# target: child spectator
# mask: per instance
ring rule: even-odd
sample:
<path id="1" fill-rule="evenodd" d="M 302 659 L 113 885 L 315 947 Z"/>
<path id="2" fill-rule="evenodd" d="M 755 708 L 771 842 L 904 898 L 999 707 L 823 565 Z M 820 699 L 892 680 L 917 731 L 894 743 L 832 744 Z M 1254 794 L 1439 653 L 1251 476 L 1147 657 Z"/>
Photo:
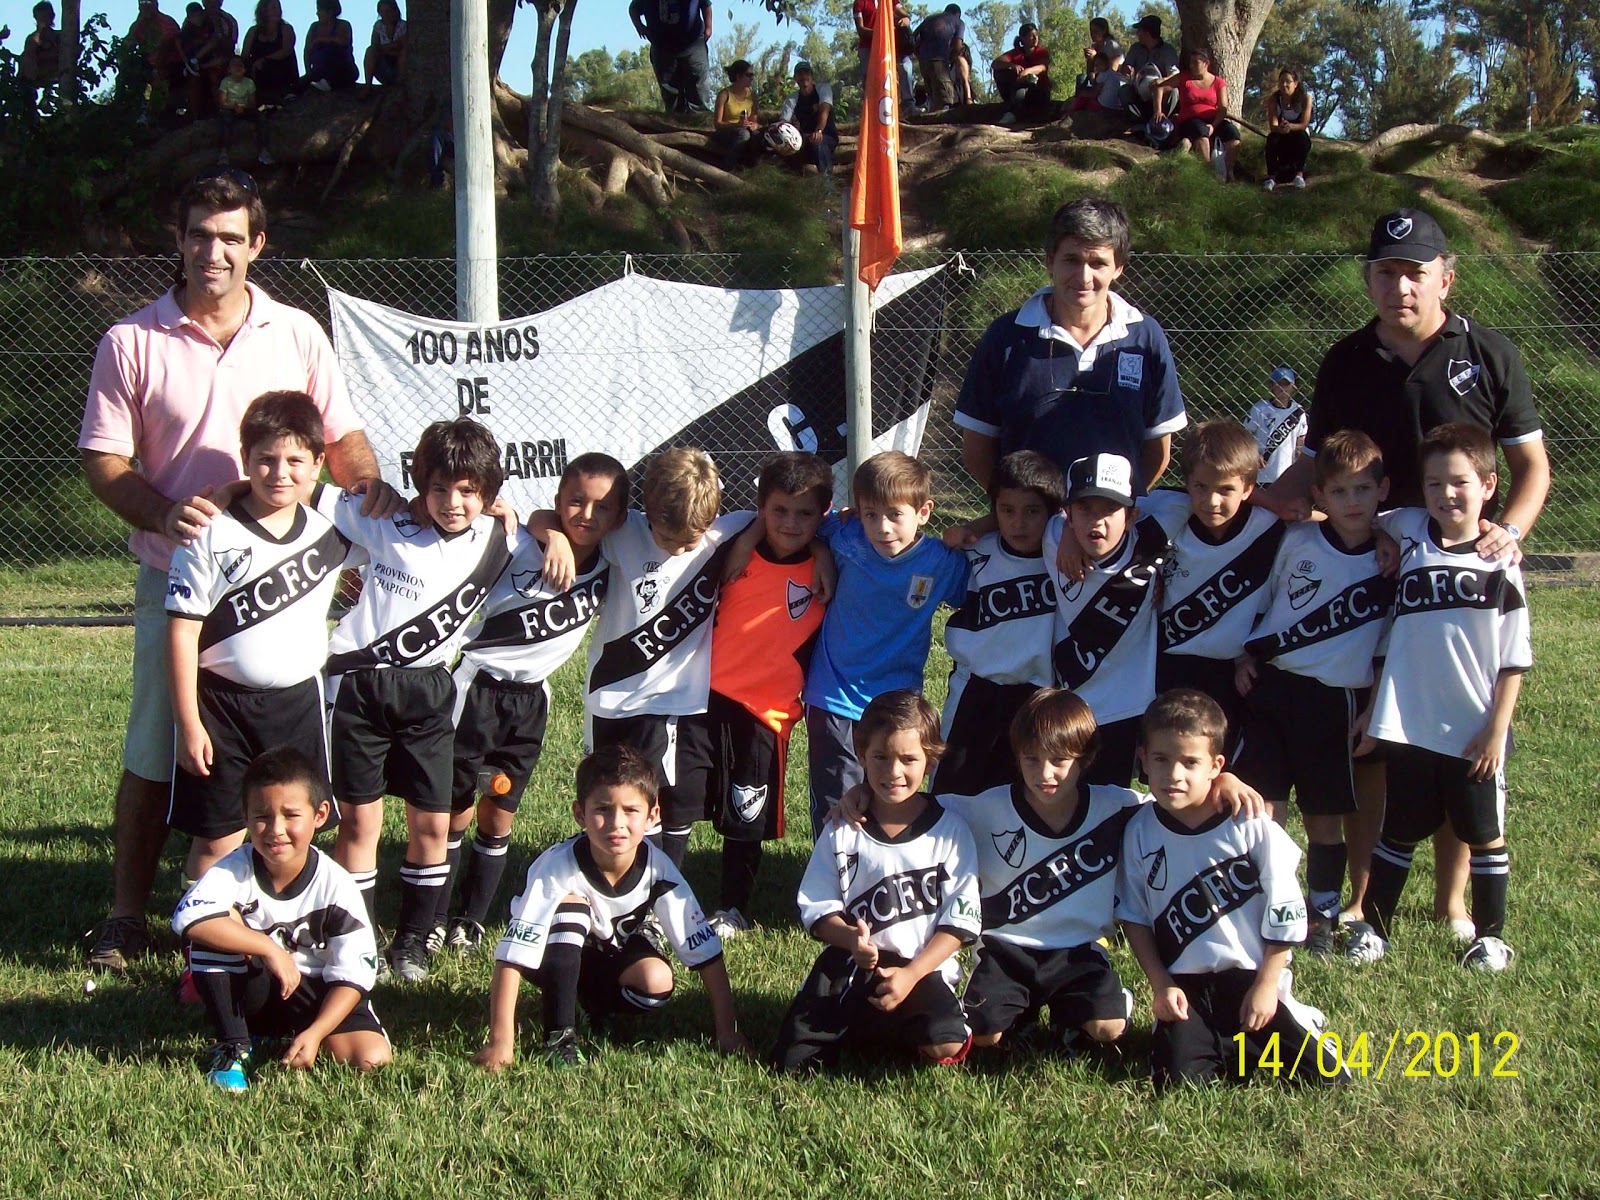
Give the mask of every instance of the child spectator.
<path id="1" fill-rule="evenodd" d="M 364 57 L 364 65 L 369 85 L 378 84 L 393 86 L 399 82 L 403 74 L 406 52 L 407 27 L 397 0 L 378 0 L 377 8 L 378 18 L 373 25 L 370 42 Z"/>
<path id="2" fill-rule="evenodd" d="M 288 745 L 300 750 L 325 778 L 327 755 L 321 673 L 328 651 L 327 615 L 350 544 L 322 514 L 304 504 L 316 488 L 325 449 L 322 414 L 307 394 L 286 391 L 263 394 L 247 407 L 240 426 L 241 450 L 250 489 L 188 542 L 175 548 L 168 577 L 168 676 L 176 730 L 175 772 L 167 824 L 192 838 L 184 873 L 195 880 L 243 842 L 242 780 L 251 763 L 269 748 Z"/>
<path id="3" fill-rule="evenodd" d="M 1313 496 L 1328 518 L 1289 526 L 1279 547 L 1265 591 L 1267 605 L 1238 662 L 1237 685 L 1245 700 L 1243 740 L 1236 770 L 1274 806 L 1286 806 L 1292 787 L 1306 827 L 1309 954 L 1331 954 L 1347 860 L 1346 826 L 1355 835 L 1356 796 L 1352 749 L 1368 714 L 1373 659 L 1388 623 L 1395 592 L 1394 582 L 1379 573 L 1372 531 L 1374 516 L 1388 492 L 1380 451 L 1370 438 L 1358 431 L 1341 431 L 1328 437 L 1316 458 Z M 1371 849 L 1352 835 L 1364 855 Z"/>
<path id="4" fill-rule="evenodd" d="M 747 916 L 762 855 L 762 842 L 784 836 L 784 783 L 790 734 L 801 713 L 801 690 L 823 616 L 812 546 L 820 522 L 831 504 L 833 474 L 825 461 L 812 454 L 789 451 L 764 463 L 757 482 L 759 541 L 742 571 L 722 586 L 711 642 L 710 698 L 705 715 L 684 718 L 680 724 L 680 753 L 689 760 L 678 784 L 690 794 L 704 795 L 709 818 L 723 838 L 720 903 L 710 922 L 724 941 L 751 928 Z"/>
<path id="5" fill-rule="evenodd" d="M 408 508 L 384 520 L 360 516 L 358 497 L 345 495 L 326 509 L 340 532 L 369 553 L 371 563 L 360 599 L 332 632 L 327 670 L 336 690 L 330 729 L 333 789 L 341 807 L 342 821 L 334 854 L 358 881 L 371 913 L 385 794 L 405 800 L 408 841 L 401 875 L 401 905 L 389 958 L 396 973 L 410 983 L 427 978 L 427 942 L 448 870 L 446 863 L 452 796 L 453 711 L 457 695 L 449 668 L 468 624 L 511 558 L 503 528 L 483 510 L 495 500 L 503 478 L 499 446 L 483 425 L 463 419 L 428 425 L 416 447 L 410 472 L 421 493 Z"/>
<path id="6" fill-rule="evenodd" d="M 330 816 L 330 801 L 321 763 L 286 745 L 264 753 L 249 764 L 240 786 L 251 841 L 218 861 L 182 896 L 171 925 L 191 946 L 194 982 L 217 1040 L 208 1065 L 207 1080 L 226 1091 L 245 1091 L 255 1054 L 252 1036 L 290 1039 L 281 1061 L 292 1068 L 310 1068 L 324 1048 L 332 1059 L 366 1072 L 390 1061 L 389 1041 L 368 1000 L 380 958 L 359 890 L 345 869 L 310 845 L 314 835 Z"/>
<path id="7" fill-rule="evenodd" d="M 978 937 L 980 917 L 975 847 L 966 825 L 921 789 L 926 772 L 942 752 L 936 711 L 913 691 L 890 691 L 872 700 L 854 726 L 855 752 L 866 767 L 866 781 L 872 793 L 866 822 L 859 828 L 840 819 L 829 821 L 818 838 L 797 897 L 802 921 L 812 936 L 826 944 L 783 1020 L 773 1058 L 779 1071 L 798 1072 L 833 1064 L 843 1043 L 914 1049 L 926 1060 L 953 1065 L 965 1059 L 972 1040 L 954 989 L 959 973 L 955 952 Z"/>
<path id="8" fill-rule="evenodd" d="M 1273 1036 L 1295 1080 L 1328 1084 L 1347 1077 L 1334 1050 L 1320 1042 L 1321 1014 L 1292 998 L 1287 967 L 1291 949 L 1305 940 L 1305 906 L 1295 878 L 1300 852 L 1285 832 L 1266 817 L 1234 821 L 1216 812 L 1206 798 L 1224 764 L 1221 750 L 1227 732 L 1222 711 L 1209 697 L 1188 689 L 1160 695 L 1143 717 L 1141 758 L 1155 803 L 1136 810 L 1126 826 L 1117 889 L 1118 914 L 1129 944 L 1152 986 L 1155 1026 L 1150 1056 L 1155 1087 L 1238 1076 L 1266 1051 Z"/>
<path id="9" fill-rule="evenodd" d="M 1135 772 L 1139 719 L 1155 696 L 1158 590 L 1155 581 L 1173 552 L 1166 531 L 1154 517 L 1139 515 L 1134 508 L 1132 464 L 1113 454 L 1099 454 L 1073 462 L 1068 473 L 1068 511 L 1065 521 L 1054 519 L 1046 531 L 1043 549 L 1048 562 L 1056 562 L 1059 542 L 1071 539 L 1085 564 L 1084 578 L 1077 582 L 1063 575 L 1055 579 L 1056 613 L 1053 625 L 1052 670 L 1057 683 L 1078 695 L 1092 709 L 1098 728 L 1096 755 L 1081 765 L 1086 783 L 1128 786 Z"/>
<path id="10" fill-rule="evenodd" d="M 1262 507 L 1247 504 L 1260 468 L 1260 454 L 1253 436 L 1236 421 L 1209 421 L 1194 427 L 1179 452 L 1185 490 L 1156 489 L 1140 505 L 1157 518 L 1172 540 L 1174 551 L 1164 566 L 1156 692 L 1179 687 L 1193 688 L 1207 694 L 1223 708 L 1231 740 L 1239 736 L 1243 704 L 1235 683 L 1235 663 L 1265 603 L 1265 589 L 1285 526 Z"/>
<path id="11" fill-rule="evenodd" d="M 263 116 L 257 104 L 255 82 L 248 76 L 246 62 L 242 56 L 234 55 L 230 60 L 227 76 L 220 83 L 218 93 L 220 150 L 218 160 L 219 166 L 227 166 L 230 160 L 229 149 L 236 120 L 245 117 L 253 118 L 253 127 L 255 131 L 258 162 L 270 164 L 272 159 L 266 148 Z"/>
<path id="12" fill-rule="evenodd" d="M 831 516 L 818 531 L 837 561 L 838 587 L 825 616 L 817 650 L 807 674 L 805 692 L 812 836 L 820 835 L 827 809 L 862 778 L 852 727 L 872 698 L 895 689 L 920 690 L 937 606 L 959 606 L 965 599 L 968 571 L 966 555 L 922 534 L 933 508 L 931 474 L 921 462 L 899 451 L 884 451 L 862 463 L 852 480 L 855 511 L 847 521 Z"/>
<path id="13" fill-rule="evenodd" d="M 944 641 L 953 663 L 940 733 L 947 747 L 937 770 L 938 792 L 974 795 L 1016 778 L 1008 739 L 1012 718 L 1034 692 L 1052 681 L 1050 652 L 1056 600 L 1050 560 L 1042 552 L 1046 526 L 1059 516 L 1064 496 L 1060 469 L 1038 452 L 1018 451 L 1002 459 L 988 487 L 994 531 L 983 533 L 966 549 L 970 567 L 966 598 L 947 623 Z"/>
<path id="14" fill-rule="evenodd" d="M 1265 144 L 1267 175 L 1262 187 L 1270 192 L 1282 181 L 1302 190 L 1306 185 L 1305 168 L 1311 144 L 1308 128 L 1313 116 L 1314 96 L 1304 88 L 1298 72 L 1288 67 L 1280 67 L 1276 87 L 1263 98 L 1267 113 L 1269 129 Z"/>
<path id="15" fill-rule="evenodd" d="M 1261 463 L 1256 483 L 1264 486 L 1273 482 L 1300 457 L 1306 439 L 1307 419 L 1304 410 L 1295 398 L 1297 383 L 1296 373 L 1286 365 L 1273 368 L 1269 378 L 1269 398 L 1259 401 L 1249 410 L 1243 425 L 1254 435 L 1260 450 Z"/>
<path id="16" fill-rule="evenodd" d="M 648 931 L 653 917 L 682 962 L 701 976 L 713 1013 L 718 1047 L 726 1053 L 748 1052 L 748 1045 L 738 1029 L 720 941 L 675 865 L 645 839 L 646 831 L 659 821 L 657 765 L 628 745 L 614 744 L 593 752 L 578 765 L 572 815 L 582 831 L 544 852 L 529 868 L 523 892 L 513 901 L 508 929 L 497 947 L 491 987 L 489 1037 L 474 1061 L 491 1072 L 513 1061 L 516 1049 L 516 1006 L 523 977 L 541 988 L 545 1030 L 544 1055 L 551 1066 L 577 1065 L 585 1061 L 575 1030 L 580 1003 L 596 1026 L 614 1013 L 657 1013 L 670 1001 L 674 988 L 673 973 L 659 938 Z"/>
<path id="17" fill-rule="evenodd" d="M 448 870 L 432 928 L 437 928 L 447 911 L 453 874 L 468 825 L 477 824 L 461 892 L 460 907 L 442 938 L 444 944 L 458 951 L 478 946 L 503 874 L 515 813 L 543 749 L 550 699 L 549 678 L 580 648 L 587 630 L 605 603 L 608 565 L 600 550 L 602 539 L 622 522 L 628 509 L 629 485 L 625 466 L 608 454 L 589 453 L 570 460 L 558 484 L 554 512 L 562 533 L 578 558 L 574 584 L 559 589 L 544 577 L 545 554 L 534 538 L 518 530 L 511 538 L 511 557 L 483 604 L 483 622 L 464 649 L 454 677 L 459 710 L 455 721 L 451 818 L 446 857 Z M 481 774 L 504 775 L 509 788 L 503 792 L 479 786 Z"/>
<path id="18" fill-rule="evenodd" d="M 221 0 L 203 0 L 204 35 L 192 57 L 194 71 L 190 89 L 192 115 L 197 118 L 208 116 L 218 107 L 219 91 L 223 79 L 229 74 L 231 62 L 239 43 L 239 28 L 236 20 L 222 8 Z"/>
<path id="19" fill-rule="evenodd" d="M 998 121 L 1003 125 L 1013 125 L 1021 118 L 1041 116 L 1049 110 L 1051 87 L 1049 75 L 1050 50 L 1042 45 L 1037 26 L 1030 22 L 1023 22 L 1013 47 L 994 61 L 993 76 L 996 92 L 1007 108 Z"/>
<path id="20" fill-rule="evenodd" d="M 1488 432 L 1464 421 L 1437 426 L 1424 437 L 1419 455 L 1427 509 L 1396 509 L 1379 517 L 1379 526 L 1401 544 L 1401 562 L 1395 618 L 1373 707 L 1369 735 L 1385 743 L 1388 801 L 1362 910 L 1370 923 L 1352 923 L 1346 952 L 1354 962 L 1382 959 L 1416 844 L 1448 822 L 1457 837 L 1471 848 L 1471 896 L 1475 938 L 1461 959 L 1461 965 L 1491 972 L 1508 968 L 1514 952 L 1503 940 L 1509 869 L 1504 827 L 1506 742 L 1524 671 L 1532 666 L 1529 618 L 1521 571 L 1508 557 L 1486 563 L 1476 552 L 1481 517 L 1497 486 L 1495 445 Z"/>

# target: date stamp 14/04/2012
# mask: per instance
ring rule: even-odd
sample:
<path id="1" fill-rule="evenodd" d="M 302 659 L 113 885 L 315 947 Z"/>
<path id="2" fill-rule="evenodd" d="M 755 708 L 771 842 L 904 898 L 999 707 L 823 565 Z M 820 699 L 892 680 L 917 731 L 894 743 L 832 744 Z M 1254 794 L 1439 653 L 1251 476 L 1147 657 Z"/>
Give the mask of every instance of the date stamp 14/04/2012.
<path id="1" fill-rule="evenodd" d="M 1448 1030 L 1395 1030 L 1385 1036 L 1382 1032 L 1361 1031 L 1342 1037 L 1334 1031 L 1306 1035 L 1297 1046 L 1274 1033 L 1261 1040 L 1242 1033 L 1234 1035 L 1239 1076 L 1261 1071 L 1275 1076 L 1295 1074 L 1308 1053 L 1318 1072 L 1329 1078 L 1345 1073 L 1355 1077 L 1379 1080 L 1388 1074 L 1411 1079 L 1489 1078 L 1512 1079 L 1521 1077 L 1515 1059 L 1521 1047 L 1520 1035 L 1509 1031 L 1458 1033 Z"/>

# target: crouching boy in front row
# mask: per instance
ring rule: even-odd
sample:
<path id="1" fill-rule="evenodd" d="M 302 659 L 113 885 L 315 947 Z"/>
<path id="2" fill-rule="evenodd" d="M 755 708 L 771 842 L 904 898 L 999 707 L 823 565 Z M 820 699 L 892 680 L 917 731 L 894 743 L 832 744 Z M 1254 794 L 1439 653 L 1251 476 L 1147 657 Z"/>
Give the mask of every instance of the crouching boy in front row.
<path id="1" fill-rule="evenodd" d="M 322 767 L 293 747 L 278 747 L 255 758 L 244 774 L 242 787 L 249 842 L 216 862 L 184 895 L 173 916 L 172 927 L 191 944 L 192 978 L 216 1037 L 207 1079 L 227 1091 L 245 1091 L 254 1054 L 252 1035 L 292 1039 L 281 1061 L 290 1067 L 309 1068 L 324 1047 L 331 1058 L 367 1071 L 390 1061 L 389 1041 L 368 1000 L 379 963 L 374 934 L 357 884 L 341 866 L 311 846 L 312 837 L 330 815 L 330 799 Z"/>
<path id="2" fill-rule="evenodd" d="M 491 987 L 489 1037 L 474 1061 L 488 1070 L 497 1070 L 515 1058 L 517 998 L 523 976 L 542 988 L 546 1059 L 553 1065 L 575 1065 L 584 1061 L 575 1030 L 579 1003 L 595 1022 L 618 1012 L 651 1013 L 664 1007 L 673 993 L 673 974 L 662 947 L 644 924 L 653 913 L 681 961 L 701 974 L 712 1009 L 719 1049 L 731 1054 L 749 1049 L 737 1026 L 720 940 L 707 922 L 692 891 L 667 855 L 645 841 L 645 832 L 660 821 L 657 768 L 640 750 L 615 742 L 586 757 L 578 767 L 573 815 L 583 831 L 544 852 L 529 868 L 524 892 L 512 902 L 510 923 L 497 948 Z"/>

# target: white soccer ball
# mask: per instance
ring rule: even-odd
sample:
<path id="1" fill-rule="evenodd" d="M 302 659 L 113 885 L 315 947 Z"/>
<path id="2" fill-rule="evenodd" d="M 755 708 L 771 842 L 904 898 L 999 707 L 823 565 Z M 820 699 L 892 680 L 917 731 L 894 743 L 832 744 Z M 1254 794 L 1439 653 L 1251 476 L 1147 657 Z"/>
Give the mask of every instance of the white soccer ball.
<path id="1" fill-rule="evenodd" d="M 1156 85 L 1162 77 L 1161 69 L 1156 65 L 1152 63 L 1141 68 L 1134 81 L 1137 94 L 1141 100 L 1147 101 L 1151 100 Z"/>
<path id="2" fill-rule="evenodd" d="M 775 121 L 766 128 L 765 139 L 769 147 L 780 156 L 792 156 L 802 147 L 802 137 L 796 126 L 786 121 Z"/>

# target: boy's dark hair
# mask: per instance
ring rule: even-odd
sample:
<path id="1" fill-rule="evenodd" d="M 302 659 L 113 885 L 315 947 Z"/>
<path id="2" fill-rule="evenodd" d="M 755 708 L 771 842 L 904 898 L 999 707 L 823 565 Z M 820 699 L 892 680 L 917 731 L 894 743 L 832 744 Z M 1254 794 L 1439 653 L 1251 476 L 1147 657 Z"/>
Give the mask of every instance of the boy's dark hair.
<path id="1" fill-rule="evenodd" d="M 1212 420 L 1195 425 L 1185 438 L 1180 451 L 1180 469 L 1186 482 L 1197 468 L 1208 467 L 1223 477 L 1238 477 L 1253 485 L 1257 478 L 1261 464 L 1260 449 L 1253 435 L 1239 422 L 1231 420 Z"/>
<path id="2" fill-rule="evenodd" d="M 1009 740 L 1014 755 L 1019 757 L 1026 753 L 1036 753 L 1048 759 L 1070 758 L 1078 760 L 1081 769 L 1087 768 L 1094 761 L 1100 746 L 1098 726 L 1088 705 L 1072 691 L 1042 687 L 1030 697 L 1017 712 L 1010 725 Z"/>
<path id="3" fill-rule="evenodd" d="M 758 479 L 757 492 L 758 505 L 764 505 L 768 497 L 775 491 L 795 495 L 814 493 L 824 513 L 832 503 L 833 477 L 830 466 L 816 454 L 792 451 L 779 454 L 763 462 Z"/>
<path id="4" fill-rule="evenodd" d="M 1062 510 L 1065 497 L 1065 481 L 1061 469 L 1049 458 L 1037 452 L 1022 450 L 1006 455 L 997 465 L 990 481 L 988 495 L 992 509 L 999 491 L 1003 489 L 1031 490 L 1041 498 L 1052 513 Z"/>
<path id="5" fill-rule="evenodd" d="M 306 786 L 313 809 L 331 801 L 329 786 L 322 768 L 302 751 L 291 745 L 282 745 L 270 749 L 257 756 L 246 769 L 241 782 L 240 800 L 246 807 L 251 794 L 271 786 L 300 784 Z"/>
<path id="6" fill-rule="evenodd" d="M 443 478 L 447 483 L 466 478 L 477 488 L 486 508 L 495 501 L 504 478 L 500 446 L 485 426 L 466 417 L 451 421 L 437 421 L 427 427 L 419 439 L 412 458 L 411 475 L 419 494 L 424 494 L 436 479 Z"/>
<path id="7" fill-rule="evenodd" d="M 1381 450 L 1369 435 L 1359 430 L 1347 429 L 1330 434 L 1324 441 L 1313 460 L 1314 484 L 1320 488 L 1338 476 L 1369 473 L 1374 483 L 1381 483 L 1386 475 Z"/>
<path id="8" fill-rule="evenodd" d="M 932 498 L 931 472 L 919 460 L 900 451 L 889 450 L 878 453 L 865 460 L 856 471 L 852 481 L 852 495 L 857 508 L 870 501 L 882 504 L 907 503 L 919 509 Z"/>
<path id="9" fill-rule="evenodd" d="M 48 0 L 41 0 L 33 6 L 32 13 L 35 20 L 47 14 L 54 19 L 56 13 L 54 7 Z"/>
<path id="10" fill-rule="evenodd" d="M 1459 452 L 1465 456 L 1481 481 L 1487 483 L 1489 477 L 1497 472 L 1496 449 L 1491 435 L 1481 427 L 1467 422 L 1450 422 L 1433 427 L 1425 435 L 1421 443 L 1418 458 L 1419 466 L 1425 471 L 1428 460 L 1436 456 Z"/>
<path id="11" fill-rule="evenodd" d="M 620 489 L 620 508 L 624 513 L 631 502 L 631 482 L 626 467 L 613 456 L 600 452 L 587 452 L 569 461 L 558 482 L 557 491 L 562 490 L 572 479 L 580 477 L 603 477 L 611 480 L 614 489 Z"/>
<path id="12" fill-rule="evenodd" d="M 576 803 L 581 808 L 595 791 L 604 787 L 632 787 L 644 795 L 651 807 L 657 806 L 659 797 L 660 777 L 656 766 L 637 749 L 625 744 L 618 743 L 601 747 L 581 760 L 576 772 Z"/>
<path id="13" fill-rule="evenodd" d="M 1059 207 L 1053 215 L 1047 241 L 1047 258 L 1053 258 L 1062 240 L 1073 238 L 1089 246 L 1107 245 L 1111 247 L 1115 264 L 1121 266 L 1125 264 L 1131 247 L 1131 238 L 1126 211 L 1114 201 L 1101 197 L 1082 197 Z"/>
<path id="14" fill-rule="evenodd" d="M 267 225 L 266 209 L 253 182 L 244 171 L 232 170 L 223 172 L 204 174 L 189 183 L 179 196 L 176 209 L 176 222 L 180 236 L 186 236 L 195 211 L 199 210 L 204 216 L 241 209 L 247 210 L 249 235 L 252 240 L 266 233 Z"/>
<path id="15" fill-rule="evenodd" d="M 250 403 L 241 419 L 240 432 L 242 456 L 247 462 L 254 447 L 283 438 L 289 439 L 318 456 L 324 455 L 326 449 L 322 414 L 308 393 L 292 390 L 281 390 L 262 394 Z"/>
<path id="16" fill-rule="evenodd" d="M 654 526 L 664 526 L 675 532 L 685 532 L 698 536 L 710 528 L 716 517 L 721 499 L 719 475 L 714 462 L 706 452 L 698 448 L 674 447 L 659 454 L 647 468 L 641 483 L 641 493 L 646 515 Z"/>
<path id="17" fill-rule="evenodd" d="M 1206 738 L 1212 755 L 1222 754 L 1227 730 L 1226 717 L 1216 701 L 1198 690 L 1181 688 L 1167 691 L 1157 696 L 1143 714 L 1140 727 L 1141 742 L 1148 747 L 1154 734 L 1165 732 L 1183 736 L 1193 736 Z"/>
<path id="18" fill-rule="evenodd" d="M 874 739 L 905 730 L 917 731 L 930 767 L 943 755 L 946 746 L 940 735 L 940 721 L 938 712 L 918 693 L 908 690 L 896 690 L 881 694 L 870 702 L 854 724 L 852 743 L 858 760 L 864 760 Z"/>

